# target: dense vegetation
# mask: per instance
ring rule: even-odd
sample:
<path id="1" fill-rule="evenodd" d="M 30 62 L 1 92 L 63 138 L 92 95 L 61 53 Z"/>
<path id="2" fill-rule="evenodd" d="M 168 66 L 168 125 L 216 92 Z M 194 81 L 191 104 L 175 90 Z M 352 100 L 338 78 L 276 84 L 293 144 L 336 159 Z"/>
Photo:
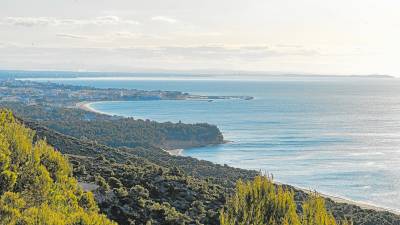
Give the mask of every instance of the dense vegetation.
<path id="1" fill-rule="evenodd" d="M 224 213 L 229 213 L 229 206 L 232 202 L 229 197 L 239 194 L 235 190 L 235 182 L 241 178 L 243 185 L 257 176 L 258 172 L 234 168 L 224 165 L 217 165 L 210 162 L 185 157 L 171 156 L 159 148 L 154 146 L 150 139 L 146 144 L 141 144 L 135 147 L 119 147 L 126 144 L 117 142 L 113 144 L 116 148 L 110 147 L 108 142 L 102 139 L 102 134 L 93 133 L 91 137 L 97 141 L 86 138 L 82 138 L 71 130 L 70 136 L 62 132 L 57 132 L 44 126 L 46 117 L 52 118 L 55 123 L 65 118 L 70 119 L 79 118 L 80 121 L 88 122 L 96 120 L 101 120 L 110 122 L 122 118 L 89 113 L 81 110 L 38 106 L 32 106 L 20 108 L 17 114 L 23 118 L 27 115 L 32 115 L 22 122 L 36 132 L 32 141 L 36 143 L 41 143 L 43 138 L 58 150 L 69 157 L 73 167 L 73 174 L 82 184 L 91 186 L 101 212 L 121 224 L 219 224 L 219 215 L 220 209 L 224 208 Z M 285 185 L 276 189 L 279 196 L 279 189 L 295 201 L 295 210 L 299 220 L 302 224 L 303 215 L 319 215 L 326 206 L 335 219 L 349 218 L 356 224 L 371 225 L 400 224 L 400 217 L 388 212 L 380 212 L 362 209 L 353 205 L 336 203 L 328 199 L 315 198 L 304 192 L 289 186 Z M 124 130 L 114 129 L 115 135 L 123 135 Z M 332 218 L 327 212 L 326 217 Z M 231 218 L 236 214 L 231 213 Z M 87 125 L 89 130 L 91 125 Z"/>
<path id="2" fill-rule="evenodd" d="M 47 141 L 58 149 L 63 153 L 67 154 L 80 155 L 70 158 L 84 165 L 85 169 L 77 169 L 80 167 L 75 164 L 74 169 L 78 179 L 83 179 L 87 182 L 94 182 L 92 176 L 96 177 L 98 175 L 92 173 L 90 168 L 94 166 L 96 168 L 93 173 L 104 170 L 98 167 L 103 167 L 105 171 L 109 168 L 118 168 L 118 170 L 112 169 L 114 174 L 120 173 L 125 174 L 125 168 L 130 166 L 143 167 L 146 165 L 158 166 L 166 171 L 178 169 L 182 176 L 190 177 L 200 182 L 208 182 L 208 187 L 221 186 L 217 190 L 223 190 L 225 197 L 234 194 L 235 182 L 241 178 L 244 182 L 252 179 L 259 174 L 255 171 L 247 170 L 218 165 L 210 162 L 184 157 L 171 156 L 157 148 L 113 148 L 86 140 L 79 139 L 59 133 L 35 123 L 30 122 L 25 124 L 35 130 L 38 137 L 45 137 Z M 347 218 L 353 221 L 354 225 L 383 225 L 400 224 L 400 217 L 388 212 L 363 209 L 357 206 L 344 203 L 337 203 L 327 198 L 325 200 L 326 207 L 333 215 L 337 219 Z M 308 199 L 309 194 L 290 186 L 284 185 L 285 190 L 293 191 L 298 213 L 302 211 L 302 203 Z M 119 208 L 100 204 L 100 209 L 112 218 L 110 212 L 118 212 L 118 210 L 113 211 L 108 209 Z M 153 201 L 163 205 L 167 203 L 172 207 L 176 196 L 169 198 L 172 203 L 167 202 L 159 199 L 155 201 L 154 196 L 148 195 Z M 224 202 L 218 201 L 213 201 L 213 207 L 218 208 L 222 208 Z M 143 180 L 143 185 L 138 184 L 150 192 L 145 183 L 151 183 L 155 181 L 149 178 L 149 180 Z M 152 218 L 153 221 L 164 221 L 163 217 L 158 214 L 157 219 L 153 216 L 148 216 L 143 218 Z M 117 201 L 113 202 L 120 207 L 126 207 L 124 201 Z M 127 186 L 122 182 L 125 178 L 118 177 L 122 184 L 128 190 L 133 187 Z M 106 180 L 112 177 L 102 172 L 100 175 Z M 108 160 L 110 164 L 99 162 L 95 160 L 103 160 L 103 157 Z M 203 205 L 210 210 L 209 201 L 204 201 Z M 211 213 L 204 219 L 211 220 L 215 220 L 215 216 L 210 218 Z M 79 175 L 79 171 L 84 171 L 85 176 Z M 90 155 L 96 159 L 91 161 L 92 158 L 85 158 Z M 184 185 L 183 188 L 192 188 L 188 185 Z M 179 204 L 190 205 L 193 203 L 180 203 Z M 181 214 L 186 214 L 186 211 L 180 211 Z M 213 189 L 206 192 L 213 193 Z M 144 174 L 148 169 L 143 169 Z M 189 217 L 194 218 L 188 213 Z M 152 211 L 146 210 L 147 213 Z"/>
<path id="3" fill-rule="evenodd" d="M 132 147 L 143 146 L 147 147 L 152 146 L 167 149 L 171 149 L 195 147 L 223 143 L 223 136 L 216 126 L 204 123 L 194 124 L 172 123 L 170 122 L 160 123 L 153 121 L 119 117 L 115 117 L 84 111 L 79 109 L 34 105 L 27 106 L 19 103 L 3 102 L 0 105 L 10 108 L 14 111 L 16 115 L 31 120 L 38 121 L 44 125 L 57 131 L 80 138 L 99 142 L 110 146 L 117 147 L 123 146 Z"/>
<path id="4" fill-rule="evenodd" d="M 146 120 L 135 120 L 130 117 L 111 121 L 104 120 L 82 121 L 45 121 L 44 124 L 49 127 L 63 133 L 95 141 L 115 147 L 124 146 L 130 147 L 145 146 L 153 146 L 168 149 L 195 147 L 213 144 L 221 144 L 223 141 L 222 135 L 216 126 L 205 124 L 197 124 L 189 125 L 181 123 L 172 123 L 170 122 L 162 123 Z"/>
<path id="5" fill-rule="evenodd" d="M 98 214 L 98 208 L 94 199 L 92 193 L 83 191 L 79 186 L 76 180 L 72 176 L 72 171 L 66 159 L 58 152 L 48 145 L 42 140 L 33 141 L 34 133 L 17 122 L 9 111 L 0 111 L 0 224 L 100 224 L 114 224 L 103 215 Z"/>
<path id="6" fill-rule="evenodd" d="M 172 156 L 161 149 L 184 148 L 223 143 L 223 136 L 216 126 L 205 124 L 159 123 L 152 121 L 97 114 L 70 107 L 81 101 L 112 100 L 126 100 L 183 99 L 194 96 L 178 92 L 148 91 L 117 89 L 102 89 L 65 85 L 8 80 L 3 82 L 0 106 L 11 108 L 19 118 L 17 122 L 10 113 L 4 111 L 0 113 L 0 224 L 114 224 L 99 212 L 106 214 L 108 218 L 122 224 L 274 224 L 333 225 L 338 221 L 346 217 L 357 225 L 381 225 L 400 224 L 400 217 L 391 213 L 363 209 L 357 206 L 335 202 L 327 198 L 322 198 L 287 185 L 276 185 L 256 171 L 245 170 L 186 157 Z M 55 147 L 59 152 L 54 151 L 46 142 Z M 63 157 L 68 157 L 71 164 Z M 31 129 L 25 128 L 22 123 Z"/>
<path id="7" fill-rule="evenodd" d="M 217 224 L 219 210 L 224 203 L 226 194 L 231 192 L 224 187 L 208 179 L 189 176 L 181 169 L 175 166 L 164 167 L 150 162 L 146 159 L 136 156 L 130 151 L 112 148 L 91 142 L 87 142 L 55 132 L 33 123 L 26 124 L 35 129 L 38 137 L 44 137 L 58 149 L 69 156 L 74 167 L 74 174 L 81 182 L 98 184 L 101 188 L 94 192 L 101 210 L 114 220 L 122 224 L 136 223 L 143 224 L 151 220 L 153 224 L 191 224 L 196 222 L 206 224 Z M 136 199 L 126 195 L 136 187 L 148 194 Z M 196 172 L 205 178 L 207 173 L 207 167 L 203 166 L 197 168 L 193 166 L 192 170 L 200 169 Z M 165 152 L 158 149 L 144 150 L 141 151 L 157 151 L 168 156 Z M 211 163 L 205 161 L 212 170 L 216 170 Z M 220 167 L 232 174 L 228 167 Z M 155 211 L 154 206 L 163 207 Z M 185 157 L 172 157 L 176 159 Z M 223 175 L 223 169 L 219 174 Z M 146 204 L 142 204 L 145 199 Z M 135 148 L 138 150 L 143 148 Z"/>
<path id="8" fill-rule="evenodd" d="M 248 224 L 259 225 L 267 224 L 272 225 L 337 225 L 335 218 L 326 209 L 325 203 L 324 199 L 315 194 L 310 195 L 302 204 L 302 210 L 299 216 L 296 211 L 297 206 L 294 200 L 294 192 L 285 189 L 281 186 L 277 187 L 273 184 L 269 177 L 263 176 L 258 176 L 252 181 L 244 182 L 238 181 L 234 195 L 230 197 L 226 205 L 221 211 L 220 220 L 220 225 L 244 225 Z M 349 224 L 345 219 L 341 224 Z"/>
<path id="9" fill-rule="evenodd" d="M 61 151 L 65 154 L 70 154 L 86 156 L 103 156 L 108 159 L 112 159 L 118 162 L 125 162 L 127 158 L 134 156 L 161 166 L 170 168 L 177 167 L 189 175 L 197 178 L 204 179 L 220 184 L 228 188 L 233 188 L 238 179 L 251 179 L 256 176 L 259 172 L 230 167 L 226 165 L 220 165 L 212 163 L 208 161 L 195 159 L 196 158 L 177 156 L 172 156 L 159 148 L 149 147 L 145 148 L 141 147 L 131 148 L 114 148 L 87 140 L 78 139 L 74 137 L 57 132 L 41 125 L 35 122 L 31 122 L 25 121 L 25 124 L 35 131 L 38 137 L 45 138 L 52 145 Z"/>
<path id="10" fill-rule="evenodd" d="M 95 193 L 96 198 L 102 211 L 120 224 L 144 224 L 148 223 L 157 224 L 216 224 L 218 220 L 218 215 L 219 209 L 225 201 L 225 191 L 221 186 L 188 176 L 178 169 L 161 167 L 139 158 L 132 157 L 125 163 L 120 163 L 101 157 L 95 158 L 70 156 L 71 161 L 75 166 L 74 174 L 82 181 L 90 183 L 95 183 L 100 186 Z"/>

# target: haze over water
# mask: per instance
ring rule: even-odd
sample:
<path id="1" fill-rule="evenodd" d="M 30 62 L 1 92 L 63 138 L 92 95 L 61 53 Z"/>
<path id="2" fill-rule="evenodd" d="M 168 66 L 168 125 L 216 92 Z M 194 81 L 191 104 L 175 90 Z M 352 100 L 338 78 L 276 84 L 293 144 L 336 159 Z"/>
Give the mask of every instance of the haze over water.
<path id="1" fill-rule="evenodd" d="M 174 90 L 205 95 L 239 95 L 254 96 L 255 100 L 179 101 L 100 102 L 90 105 L 95 109 L 106 113 L 160 121 L 184 122 L 188 123 L 205 122 L 217 125 L 224 134 L 225 139 L 232 141 L 228 144 L 184 150 L 184 155 L 237 167 L 261 170 L 273 173 L 276 180 L 286 183 L 376 205 L 400 210 L 400 83 L 397 79 L 351 78 L 295 78 L 270 79 L 262 81 L 182 81 L 172 80 L 168 81 L 118 80 L 56 80 L 62 83 L 85 85 L 99 87 L 132 88 L 148 90 Z"/>

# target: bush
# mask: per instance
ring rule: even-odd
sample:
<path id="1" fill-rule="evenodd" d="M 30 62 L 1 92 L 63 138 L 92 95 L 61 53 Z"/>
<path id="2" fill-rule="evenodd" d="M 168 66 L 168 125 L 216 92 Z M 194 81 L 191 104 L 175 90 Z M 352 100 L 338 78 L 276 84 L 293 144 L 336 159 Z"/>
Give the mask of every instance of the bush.
<path id="1" fill-rule="evenodd" d="M 38 140 L 35 144 L 33 141 L 33 132 L 17 122 L 9 111 L 0 111 L 0 192 L 0 218 L 1 224 L 84 224 L 115 224 L 102 215 L 98 214 L 98 208 L 91 193 L 86 193 L 79 187 L 77 182 L 72 176 L 72 171 L 67 160 L 58 152 L 48 145 L 42 140 Z"/>
<path id="2" fill-rule="evenodd" d="M 308 200 L 303 203 L 302 214 L 298 215 L 296 211 L 296 205 L 293 192 L 286 190 L 280 186 L 276 186 L 269 177 L 263 176 L 258 176 L 252 181 L 245 182 L 238 181 L 235 194 L 229 198 L 225 207 L 221 210 L 220 219 L 221 225 L 269 224 L 270 225 L 335 225 L 337 224 L 332 214 L 327 212 L 324 199 L 315 194 L 311 194 Z M 346 220 L 341 224 L 348 224 Z"/>

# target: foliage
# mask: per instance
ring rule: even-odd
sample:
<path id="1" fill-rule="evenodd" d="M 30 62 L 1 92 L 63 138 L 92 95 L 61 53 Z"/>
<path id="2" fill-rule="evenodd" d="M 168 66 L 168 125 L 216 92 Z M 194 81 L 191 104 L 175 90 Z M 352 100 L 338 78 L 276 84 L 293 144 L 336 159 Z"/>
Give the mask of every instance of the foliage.
<path id="1" fill-rule="evenodd" d="M 98 208 L 94 202 L 93 196 L 89 193 L 84 192 L 78 185 L 77 181 L 72 176 L 72 171 L 67 161 L 60 153 L 55 151 L 41 139 L 33 143 L 34 132 L 25 127 L 15 120 L 11 112 L 2 110 L 0 113 L 0 218 L 1 224 L 114 224 L 103 215 L 98 214 Z"/>
<path id="2" fill-rule="evenodd" d="M 38 137 L 45 137 L 48 142 L 65 154 L 73 154 L 83 156 L 92 156 L 107 161 L 114 160 L 120 163 L 132 164 L 138 167 L 144 167 L 150 163 L 167 169 L 175 167 L 179 168 L 183 173 L 206 182 L 222 186 L 225 194 L 232 194 L 234 191 L 234 185 L 236 180 L 241 179 L 245 181 L 252 179 L 259 174 L 254 171 L 235 168 L 214 164 L 210 162 L 187 157 L 181 157 L 171 156 L 157 148 L 113 148 L 88 141 L 81 140 L 68 136 L 62 134 L 37 124 L 29 122 L 25 124 L 35 130 Z M 381 225 L 400 224 L 400 217 L 394 214 L 389 212 L 364 209 L 354 205 L 343 203 L 338 203 L 326 198 L 326 206 L 335 218 L 347 218 L 352 221 L 356 225 Z M 298 213 L 300 213 L 302 207 L 301 203 L 307 200 L 309 195 L 303 191 L 284 184 L 284 189 L 293 191 Z M 116 173 L 111 170 L 107 170 L 104 164 L 104 170 L 100 174 Z M 223 207 L 224 201 L 220 205 L 216 204 L 213 206 L 219 208 Z M 115 201 L 115 205 L 123 206 L 125 204 Z M 206 218 L 215 218 L 215 216 L 207 215 Z M 110 214 L 104 211 L 108 216 Z M 81 175 L 76 174 L 79 178 Z M 121 171 L 125 170 L 121 167 Z"/>
<path id="3" fill-rule="evenodd" d="M 252 181 L 244 182 L 238 181 L 235 194 L 228 200 L 225 208 L 221 212 L 220 219 L 221 225 L 243 225 L 248 224 L 261 225 L 265 224 L 276 225 L 300 225 L 300 220 L 296 212 L 296 205 L 294 201 L 293 193 L 285 190 L 282 187 L 276 188 L 269 178 L 262 176 L 258 176 Z"/>
<path id="4" fill-rule="evenodd" d="M 144 224 L 148 223 L 157 224 L 215 224 L 218 220 L 218 211 L 225 201 L 225 191 L 221 186 L 188 176 L 183 173 L 176 168 L 167 169 L 136 157 L 129 157 L 125 163 L 114 163 L 102 157 L 95 158 L 69 155 L 70 159 L 74 167 L 74 173 L 81 181 L 89 183 L 97 183 L 100 187 L 94 192 L 100 208 L 105 213 L 112 219 L 121 224 Z M 75 170 L 84 166 L 86 173 L 81 175 L 80 170 Z"/>
<path id="5" fill-rule="evenodd" d="M 167 218 L 176 218 L 175 211 L 181 214 L 177 217 L 183 219 L 189 217 L 190 223 L 218 224 L 218 209 L 224 206 L 225 200 L 209 200 L 213 194 L 205 194 L 203 198 L 198 198 L 196 194 L 193 200 L 189 195 L 182 199 L 180 192 L 171 192 L 165 193 L 165 186 L 160 185 L 164 180 L 155 180 L 155 170 L 161 174 L 170 177 L 176 176 L 180 177 L 182 190 L 192 190 L 193 183 L 185 183 L 185 177 L 198 183 L 206 183 L 201 187 L 205 190 L 200 193 L 215 193 L 221 196 L 233 194 L 236 180 L 241 179 L 245 182 L 254 178 L 258 173 L 254 171 L 234 168 L 188 157 L 181 157 L 171 156 L 157 147 L 143 146 L 132 148 L 113 148 L 94 141 L 76 138 L 54 131 L 34 122 L 25 121 L 25 125 L 36 131 L 35 139 L 46 138 L 47 142 L 63 153 L 71 156 L 74 167 L 74 174 L 78 179 L 91 183 L 97 183 L 101 186 L 95 192 L 96 200 L 99 204 L 101 211 L 111 218 L 127 218 L 126 224 L 130 223 L 143 224 L 158 224 L 166 223 Z M 364 209 L 354 205 L 335 202 L 325 197 L 325 205 L 336 219 L 347 218 L 357 225 L 381 225 L 400 224 L 400 217 L 389 212 Z M 309 194 L 284 184 L 282 189 L 293 191 L 294 197 L 297 207 L 297 213 L 301 215 L 302 203 L 308 199 Z M 133 167 L 137 167 L 143 177 L 139 180 L 134 180 L 132 184 L 125 181 L 129 178 L 125 173 L 129 174 Z M 109 177 L 115 177 L 123 184 L 122 188 L 113 189 L 107 182 Z M 134 190 L 138 190 L 141 194 L 129 194 Z M 0 154 L 0 165 L 4 164 L 2 158 Z M 136 196 L 142 196 L 141 199 L 133 200 Z M 169 179 L 164 181 L 176 185 Z M 160 207 L 164 207 L 161 211 L 154 210 Z M 178 205 L 185 205 L 184 210 Z M 152 167 L 159 168 L 148 170 Z M 205 212 L 201 210 L 203 205 Z M 152 187 L 157 184 L 156 188 Z"/>
<path id="6" fill-rule="evenodd" d="M 161 166 L 169 168 L 177 167 L 188 175 L 222 185 L 230 189 L 233 188 L 238 179 L 251 179 L 259 174 L 257 171 L 247 170 L 212 163 L 208 161 L 195 159 L 190 157 L 172 156 L 166 152 L 158 148 L 153 147 L 117 148 L 111 148 L 111 147 L 87 140 L 79 139 L 66 135 L 54 131 L 34 122 L 24 121 L 26 125 L 35 130 L 38 137 L 45 138 L 53 146 L 65 154 L 69 154 L 87 156 L 95 156 L 104 157 L 108 159 L 113 159 L 119 162 L 123 162 L 131 156 L 139 157 Z"/>
<path id="7" fill-rule="evenodd" d="M 223 137 L 220 131 L 216 126 L 204 123 L 193 124 L 175 123 L 167 122 L 163 123 L 147 120 L 109 116 L 85 111 L 78 109 L 36 105 L 26 106 L 19 103 L 3 102 L 1 105 L 11 108 L 17 115 L 30 120 L 39 121 L 44 125 L 57 131 L 62 133 L 86 140 L 90 140 L 105 144 L 114 147 L 119 147 L 123 146 L 130 147 L 139 147 L 137 146 L 147 147 L 152 146 L 160 148 L 171 149 L 195 147 L 223 143 Z"/>
<path id="8" fill-rule="evenodd" d="M 332 214 L 331 214 L 326 211 L 326 207 L 324 199 L 320 197 L 315 193 L 313 193 L 309 195 L 309 199 L 307 201 L 303 203 L 302 212 L 302 224 L 307 225 L 336 225 L 336 223 L 335 219 Z"/>
<path id="9" fill-rule="evenodd" d="M 225 207 L 221 210 L 220 221 L 220 225 L 264 225 L 262 224 L 274 225 L 338 225 L 332 214 L 328 213 L 326 208 L 324 199 L 320 197 L 315 193 L 309 195 L 309 197 L 302 205 L 302 210 L 300 216 L 296 212 L 296 204 L 294 200 L 294 195 L 292 191 L 286 190 L 281 186 L 276 186 L 269 177 L 263 176 L 258 176 L 252 181 L 243 182 L 238 180 L 236 188 L 235 194 L 229 198 Z M 349 224 L 346 220 L 342 224 Z"/>

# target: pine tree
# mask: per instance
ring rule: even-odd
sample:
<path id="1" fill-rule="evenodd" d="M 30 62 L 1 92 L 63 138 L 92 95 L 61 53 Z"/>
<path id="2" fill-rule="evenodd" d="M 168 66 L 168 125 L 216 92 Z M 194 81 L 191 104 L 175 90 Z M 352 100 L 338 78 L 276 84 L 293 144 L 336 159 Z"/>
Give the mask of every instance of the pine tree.
<path id="1" fill-rule="evenodd" d="M 325 205 L 325 202 L 323 198 L 319 197 L 317 193 L 312 193 L 311 195 L 310 193 L 308 200 L 303 203 L 302 210 L 302 224 L 305 225 L 336 225 L 336 223 L 335 219 L 332 214 L 327 212 Z"/>
<path id="2" fill-rule="evenodd" d="M 56 151 L 43 140 L 33 141 L 34 132 L 26 128 L 15 119 L 10 111 L 2 110 L 0 112 L 0 225 L 29 224 L 59 224 L 61 225 L 84 224 L 88 225 L 115 224 L 102 215 L 98 213 L 98 208 L 94 200 L 92 193 L 83 191 L 76 180 L 72 177 L 72 171 L 67 159 Z"/>
<path id="3" fill-rule="evenodd" d="M 281 186 L 273 184 L 272 179 L 265 176 L 258 176 L 252 181 L 245 182 L 239 181 L 236 186 L 236 191 L 234 195 L 229 198 L 225 206 L 220 213 L 220 224 L 223 225 L 338 225 L 332 214 L 327 211 L 324 199 L 316 193 L 310 194 L 308 199 L 303 203 L 301 216 L 296 213 L 296 205 L 293 192 L 286 190 Z M 351 223 L 345 220 L 340 223 L 342 225 L 350 225 Z"/>
<path id="4" fill-rule="evenodd" d="M 277 189 L 269 177 L 262 176 L 258 176 L 251 183 L 250 181 L 246 182 L 238 181 L 236 188 L 236 193 L 229 199 L 225 208 L 221 211 L 220 220 L 221 225 L 262 225 L 266 224 L 273 225 L 300 225 L 300 221 L 298 216 L 296 213 L 296 205 L 293 197 L 293 193 L 280 187 Z"/>

